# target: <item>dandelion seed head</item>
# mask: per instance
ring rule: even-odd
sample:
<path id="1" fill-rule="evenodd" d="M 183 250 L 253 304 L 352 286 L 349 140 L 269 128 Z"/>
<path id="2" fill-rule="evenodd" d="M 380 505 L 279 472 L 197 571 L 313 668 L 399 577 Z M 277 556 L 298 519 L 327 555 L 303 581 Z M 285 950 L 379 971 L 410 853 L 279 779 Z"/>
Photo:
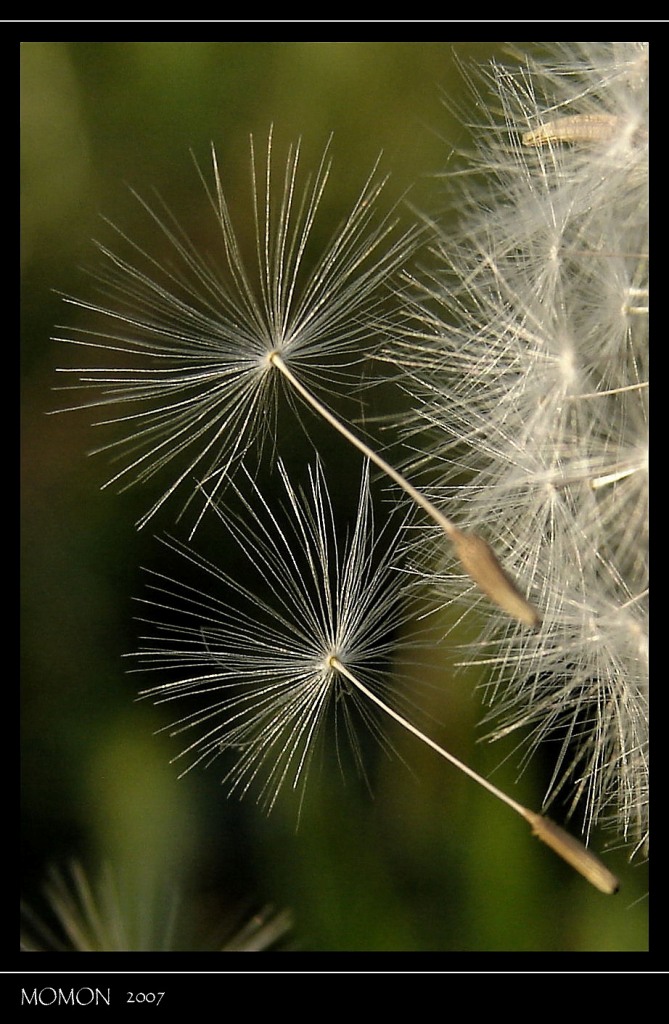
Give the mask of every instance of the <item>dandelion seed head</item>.
<path id="1" fill-rule="evenodd" d="M 500 562 L 527 585 L 529 600 L 544 613 L 541 631 L 525 636 L 484 605 L 472 589 L 464 589 L 485 620 L 470 659 L 490 666 L 488 722 L 494 736 L 523 735 L 528 755 L 547 740 L 557 752 L 546 801 L 571 790 L 570 805 L 581 813 L 586 836 L 597 823 L 611 824 L 632 848 L 644 843 L 648 827 L 647 581 L 648 491 L 648 333 L 647 46 L 639 43 L 556 44 L 554 59 L 524 60 L 484 71 L 484 92 L 491 118 L 476 129 L 477 149 L 464 171 L 451 176 L 451 185 L 461 184 L 463 214 L 459 232 L 436 237 L 434 266 L 416 284 L 414 319 L 387 356 L 404 368 L 417 411 L 405 430 L 413 450 L 420 430 L 420 463 L 435 501 L 447 501 L 461 527 L 494 539 Z M 439 591 L 446 602 L 463 601 L 462 581 L 445 558 L 436 535 L 425 547 L 425 574 L 436 564 Z"/>

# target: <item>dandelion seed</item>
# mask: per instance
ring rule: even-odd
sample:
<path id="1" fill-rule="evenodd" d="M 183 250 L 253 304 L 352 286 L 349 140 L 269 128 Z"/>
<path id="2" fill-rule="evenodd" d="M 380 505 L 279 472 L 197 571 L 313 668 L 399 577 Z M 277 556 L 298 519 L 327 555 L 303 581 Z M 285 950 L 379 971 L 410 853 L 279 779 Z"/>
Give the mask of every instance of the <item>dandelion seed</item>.
<path id="1" fill-rule="evenodd" d="M 523 134 L 522 143 L 526 146 L 537 146 L 560 141 L 577 143 L 592 142 L 607 142 L 614 138 L 619 128 L 619 119 L 615 116 L 603 114 L 580 114 L 582 115 L 565 116 L 545 123 L 535 130 Z"/>
<path id="2" fill-rule="evenodd" d="M 216 155 L 212 150 L 215 189 L 207 192 L 222 234 L 223 267 L 210 267 L 170 215 L 166 221 L 140 200 L 173 249 L 178 268 L 159 267 L 147 253 L 134 246 L 139 263 L 130 262 L 101 247 L 110 264 L 101 282 L 118 304 L 101 306 L 72 299 L 66 301 L 98 314 L 113 325 L 99 334 L 83 330 L 60 341 L 136 356 L 150 365 L 124 369 L 71 370 L 85 386 L 104 393 L 93 405 L 140 404 L 141 411 L 120 415 L 108 422 L 125 424 L 130 433 L 106 447 L 127 463 L 108 483 L 143 481 L 181 461 L 173 482 L 139 523 L 143 526 L 175 490 L 190 487 L 193 500 L 195 475 L 220 490 L 239 461 L 274 434 L 279 385 L 301 399 L 409 494 L 446 533 L 458 551 L 464 547 L 452 521 L 328 409 L 314 392 L 347 379 L 344 367 L 336 362 L 358 362 L 369 347 L 388 277 L 405 262 L 416 241 L 416 231 L 396 236 L 396 223 L 388 218 L 373 226 L 374 208 L 384 183 L 369 177 L 354 208 L 312 272 L 305 275 L 303 259 L 329 173 L 327 150 L 315 177 L 298 199 L 299 146 L 289 152 L 277 210 L 275 202 L 270 134 L 264 176 L 260 174 L 252 142 L 253 211 L 256 241 L 256 272 L 247 271 L 222 186 Z M 482 588 L 494 600 L 504 594 L 500 606 L 526 624 L 538 626 L 540 615 L 499 567 L 495 585 Z M 486 558 L 488 580 L 497 564 L 494 556 Z M 469 572 L 470 557 L 462 562 Z"/>
<path id="3" fill-rule="evenodd" d="M 387 668 L 398 629 L 407 620 L 404 602 L 405 577 L 392 567 L 401 558 L 402 534 L 389 535 L 389 527 L 374 537 L 367 471 L 364 475 L 355 526 L 343 551 L 337 542 L 331 506 L 320 467 L 310 473 L 308 495 L 296 493 L 280 463 L 285 502 L 270 507 L 250 478 L 251 500 L 237 493 L 243 509 L 237 517 L 219 504 L 212 506 L 225 528 L 226 535 L 237 542 L 249 565 L 242 584 L 176 541 L 168 544 L 202 572 L 206 584 L 195 591 L 166 578 L 153 578 L 151 603 L 185 618 L 186 624 L 172 627 L 156 620 L 157 634 L 145 640 L 139 655 L 141 665 L 152 671 L 181 674 L 185 665 L 202 669 L 191 676 L 163 683 L 145 692 L 157 702 L 204 697 L 208 707 L 177 720 L 172 731 L 200 733 L 178 757 L 189 761 L 186 770 L 230 754 L 235 762 L 224 778 L 230 792 L 242 795 L 254 787 L 263 806 L 271 809 L 284 783 L 303 794 L 314 752 L 323 742 L 328 719 L 332 716 L 338 757 L 343 764 L 347 745 L 359 774 L 366 779 L 358 728 L 367 728 L 388 751 L 383 732 L 361 695 L 333 668 L 332 659 L 338 656 L 373 689 L 388 699 L 393 687 Z"/>
<path id="4" fill-rule="evenodd" d="M 400 232 L 394 212 L 384 217 L 377 212 L 384 183 L 374 167 L 353 207 L 312 267 L 307 265 L 307 254 L 331 168 L 327 146 L 315 175 L 302 179 L 300 145 L 290 147 L 283 172 L 277 169 L 271 132 L 263 165 L 251 140 L 252 216 L 255 227 L 255 256 L 248 263 L 225 196 L 216 154 L 212 148 L 213 187 L 201 176 L 218 228 L 219 256 L 204 255 L 167 208 L 154 207 L 136 196 L 172 256 L 158 260 L 118 230 L 129 251 L 128 257 L 99 245 L 104 264 L 96 279 L 107 299 L 101 303 L 68 297 L 65 301 L 100 318 L 101 327 L 79 328 L 56 339 L 122 359 L 124 367 L 73 368 L 64 372 L 79 378 L 75 387 L 96 393 L 88 406 L 121 410 L 102 422 L 121 426 L 124 435 L 101 448 L 124 465 L 107 483 L 126 487 L 164 472 L 171 484 L 139 522 L 143 526 L 174 492 L 186 493 L 185 505 L 197 494 L 197 481 L 214 481 L 218 487 L 246 454 L 260 448 L 273 431 L 282 376 L 276 373 L 270 358 L 275 352 L 315 390 L 353 387 L 349 367 L 361 359 L 373 338 L 372 324 L 380 317 L 389 278 L 415 247 L 416 231 Z"/>
<path id="5" fill-rule="evenodd" d="M 242 515 L 235 519 L 219 507 L 219 514 L 246 554 L 252 569 L 273 593 L 274 605 L 179 545 L 173 546 L 213 581 L 230 585 L 242 605 L 236 608 L 215 599 L 210 592 L 181 586 L 173 581 L 157 577 L 150 602 L 165 612 L 183 612 L 187 624 L 170 625 L 154 619 L 155 635 L 145 638 L 138 657 L 145 668 L 178 674 L 176 679 L 143 692 L 158 703 L 187 698 L 204 698 L 206 706 L 177 720 L 171 728 L 173 735 L 196 728 L 201 734 L 182 753 L 191 760 L 188 769 L 234 752 L 236 760 L 223 779 L 231 793 L 245 794 L 253 787 L 259 789 L 259 800 L 271 811 L 283 784 L 299 790 L 301 803 L 316 747 L 322 741 L 328 717 L 334 720 L 336 738 L 344 731 L 360 774 L 366 776 L 356 727 L 364 724 L 387 751 L 393 750 L 384 735 L 383 720 L 390 718 L 521 816 L 540 838 L 603 893 L 617 892 L 618 881 L 596 856 L 554 824 L 515 801 L 432 740 L 397 709 L 398 697 L 383 662 L 396 647 L 396 632 L 408 616 L 403 575 L 394 568 L 406 544 L 400 531 L 382 551 L 373 531 L 366 468 L 354 530 L 342 552 L 338 549 L 331 507 L 320 468 L 310 475 L 309 497 L 297 495 L 282 468 L 289 515 L 280 520 L 254 486 L 254 498 L 262 504 L 262 519 L 246 501 Z"/>
<path id="6" fill-rule="evenodd" d="M 537 629 L 541 623 L 540 616 L 519 591 L 516 585 L 504 571 L 490 546 L 480 537 L 473 533 L 464 533 L 458 529 L 454 537 L 454 546 L 461 563 L 469 575 L 484 593 L 491 597 L 495 604 L 518 621 Z"/>

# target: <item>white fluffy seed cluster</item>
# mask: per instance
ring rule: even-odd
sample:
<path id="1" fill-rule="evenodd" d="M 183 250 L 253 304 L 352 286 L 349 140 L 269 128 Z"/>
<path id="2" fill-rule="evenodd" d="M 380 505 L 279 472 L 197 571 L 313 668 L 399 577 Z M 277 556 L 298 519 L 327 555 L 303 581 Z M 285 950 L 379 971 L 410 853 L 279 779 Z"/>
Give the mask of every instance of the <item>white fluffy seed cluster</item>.
<path id="1" fill-rule="evenodd" d="M 177 544 L 176 551 L 251 607 L 246 614 L 168 579 L 156 585 L 162 612 L 187 607 L 188 625 L 171 626 L 157 617 L 139 655 L 150 669 L 179 676 L 145 691 L 160 701 L 201 695 L 206 706 L 175 721 L 175 732 L 203 728 L 183 753 L 198 764 L 226 751 L 240 754 L 227 780 L 239 793 L 257 784 L 270 807 L 286 779 L 301 788 L 327 713 L 334 711 L 361 769 L 354 723 L 365 724 L 383 743 L 383 733 L 362 697 L 385 702 L 391 683 L 371 661 L 388 656 L 386 627 L 404 625 L 404 575 L 394 578 L 394 551 L 406 552 L 402 529 L 384 555 L 372 528 L 365 474 L 351 548 L 338 548 L 324 478 L 316 470 L 306 499 L 283 477 L 293 525 L 284 526 L 253 482 L 263 450 L 279 448 L 278 403 L 318 414 L 427 513 L 427 571 L 446 602 L 474 601 L 487 621 L 468 657 L 491 666 L 489 691 L 493 736 L 520 732 L 530 753 L 546 738 L 557 752 L 546 803 L 562 789 L 583 815 L 586 838 L 593 824 L 614 822 L 624 842 L 643 848 L 647 842 L 647 605 L 648 51 L 642 43 L 567 43 L 536 62 L 526 56 L 484 73 L 478 98 L 486 123 L 472 127 L 477 149 L 449 179 L 462 217 L 458 232 L 437 229 L 427 270 L 415 286 L 396 280 L 414 258 L 424 227 L 401 228 L 396 207 L 384 215 L 378 208 L 384 185 L 375 165 L 348 213 L 313 265 L 308 256 L 331 166 L 328 146 L 314 175 L 303 174 L 299 144 L 278 158 L 271 131 L 264 152 L 251 142 L 250 221 L 256 234 L 248 253 L 226 197 L 215 152 L 207 192 L 219 250 L 205 255 L 169 210 L 138 201 L 159 237 L 162 262 L 118 230 L 117 250 L 101 246 L 100 300 L 65 299 L 93 320 L 58 337 L 96 355 L 98 365 L 65 370 L 116 434 L 103 446 L 118 462 L 110 483 L 122 487 L 162 480 L 140 525 L 181 496 L 182 508 L 197 504 L 196 523 L 212 506 L 284 604 L 263 631 L 254 620 L 261 605 L 243 585 Z M 405 479 L 328 408 L 362 382 L 361 364 L 389 335 L 387 358 L 403 369 L 416 406 L 402 427 L 416 451 L 415 430 L 428 431 L 429 441 Z M 242 529 L 221 504 L 237 476 L 252 489 Z M 371 672 L 350 691 L 351 668 Z M 452 560 L 436 576 L 434 551 Z M 419 493 L 420 467 L 431 471 Z"/>
<path id="2" fill-rule="evenodd" d="M 445 230 L 436 238 L 434 267 L 418 288 L 413 324 L 394 350 L 394 358 L 409 372 L 418 412 L 408 431 L 429 425 L 429 448 L 422 464 L 430 468 L 434 501 L 444 501 L 458 524 L 493 540 L 497 554 L 543 616 L 540 630 L 527 634 L 470 591 L 488 620 L 484 635 L 468 657 L 492 665 L 489 697 L 495 738 L 520 730 L 529 752 L 548 737 L 557 751 L 548 800 L 568 784 L 573 809 L 583 810 L 586 834 L 596 822 L 613 823 L 625 842 L 641 848 L 647 844 L 648 735 L 647 722 L 648 82 L 648 49 L 645 43 L 555 44 L 551 58 L 492 67 L 481 82 L 478 108 L 491 110 L 489 123 L 475 129 L 477 151 L 462 171 L 449 176 L 449 186 L 460 190 L 461 223 L 456 236 Z M 457 567 L 447 566 L 438 580 L 447 601 L 462 601 L 463 579 Z"/>

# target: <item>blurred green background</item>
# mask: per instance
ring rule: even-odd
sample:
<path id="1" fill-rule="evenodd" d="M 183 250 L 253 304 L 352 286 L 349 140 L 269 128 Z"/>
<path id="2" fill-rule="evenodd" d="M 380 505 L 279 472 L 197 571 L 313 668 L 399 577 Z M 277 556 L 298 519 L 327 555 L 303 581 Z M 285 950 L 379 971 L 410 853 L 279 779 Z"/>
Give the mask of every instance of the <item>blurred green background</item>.
<path id="1" fill-rule="evenodd" d="M 49 340 L 58 324 L 73 322 L 57 293 L 90 295 L 81 268 L 97 262 L 91 239 L 110 240 L 105 216 L 138 241 L 137 206 L 126 185 L 149 197 L 154 187 L 191 230 L 207 232 L 210 214 L 189 151 L 205 166 L 214 141 L 228 197 L 248 196 L 250 133 L 263 140 L 272 122 L 281 142 L 303 137 L 306 163 L 315 162 L 332 132 L 334 165 L 323 216 L 326 231 L 338 221 L 381 150 L 395 198 L 411 185 L 411 202 L 430 211 L 448 204 L 448 193 L 433 175 L 444 169 L 452 146 L 467 138 L 441 100 L 468 103 L 458 61 L 484 61 L 504 54 L 500 43 L 29 42 L 22 45 L 23 681 L 23 893 L 39 910 L 41 883 L 47 866 L 76 856 L 95 873 L 104 862 L 133 883 L 146 878 L 182 890 L 193 928 L 227 922 L 268 903 L 291 910 L 295 921 L 291 948 L 312 951 L 641 951 L 647 949 L 646 871 L 616 851 L 606 861 L 623 878 L 622 893 L 603 898 L 537 843 L 519 819 L 410 739 L 395 737 L 410 767 L 378 757 L 373 767 L 374 799 L 353 776 L 343 782 L 335 769 L 313 776 L 298 830 L 289 794 L 267 818 L 254 803 L 227 799 L 215 766 L 177 780 L 179 741 L 157 733 L 170 713 L 134 700 L 139 686 L 121 657 L 136 647 L 133 599 L 143 592 L 142 566 L 178 571 L 153 535 L 173 526 L 168 517 L 138 534 L 132 526 L 149 502 L 141 489 L 118 495 L 100 488 L 110 470 L 103 456 L 86 457 L 97 441 L 91 412 L 45 415 L 66 403 L 54 389 L 57 365 L 75 365 L 80 356 Z M 435 651 L 432 713 L 440 723 L 434 737 L 523 801 L 538 809 L 551 766 L 538 758 L 520 780 L 512 751 L 479 743 L 479 675 L 452 672 L 453 653 Z M 325 459 L 337 468 L 349 454 L 324 430 Z M 306 457 L 298 431 L 283 440 L 293 466 Z M 341 516 L 351 514 L 358 486 L 336 498 Z"/>

